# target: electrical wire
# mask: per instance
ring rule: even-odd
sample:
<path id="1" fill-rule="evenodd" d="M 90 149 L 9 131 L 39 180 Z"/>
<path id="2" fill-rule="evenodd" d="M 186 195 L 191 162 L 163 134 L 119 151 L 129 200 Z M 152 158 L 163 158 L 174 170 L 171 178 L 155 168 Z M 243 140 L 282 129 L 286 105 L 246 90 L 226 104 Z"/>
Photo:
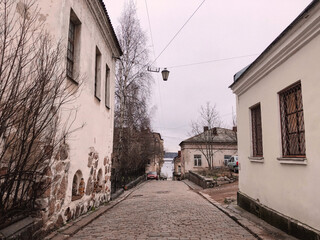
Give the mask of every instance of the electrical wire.
<path id="1" fill-rule="evenodd" d="M 260 55 L 258 54 L 249 54 L 251 55 L 246 55 L 238 56 L 227 58 L 217 59 L 205 61 L 193 63 L 180 65 L 172 66 L 167 67 L 169 68 L 176 68 L 190 66 L 197 65 L 206 64 L 214 62 L 218 62 L 231 60 L 236 59 L 250 57 Z"/>
<path id="2" fill-rule="evenodd" d="M 147 0 L 145 0 L 145 4 L 147 13 L 148 21 L 150 33 L 152 45 L 152 47 L 154 58 L 155 59 L 156 57 L 154 44 L 152 31 L 150 17 L 148 7 Z M 163 122 L 164 122 L 164 120 L 162 112 L 163 107 L 162 106 L 162 98 L 160 86 L 158 83 L 156 83 L 158 88 L 160 104 L 160 116 Z M 158 77 L 159 79 L 159 76 Z"/>
<path id="3" fill-rule="evenodd" d="M 145 0 L 145 2 L 147 13 L 149 27 L 151 39 L 152 45 L 153 50 L 154 58 L 156 57 L 155 52 L 153 37 L 152 31 L 151 29 L 151 25 L 149 13 L 148 7 L 147 0 Z"/>
<path id="4" fill-rule="evenodd" d="M 199 6 L 197 8 L 187 20 L 178 31 L 169 42 L 165 47 L 155 59 L 151 65 L 152 66 L 156 61 L 169 46 L 178 35 L 181 31 L 191 19 L 200 8 L 206 0 L 203 0 Z"/>

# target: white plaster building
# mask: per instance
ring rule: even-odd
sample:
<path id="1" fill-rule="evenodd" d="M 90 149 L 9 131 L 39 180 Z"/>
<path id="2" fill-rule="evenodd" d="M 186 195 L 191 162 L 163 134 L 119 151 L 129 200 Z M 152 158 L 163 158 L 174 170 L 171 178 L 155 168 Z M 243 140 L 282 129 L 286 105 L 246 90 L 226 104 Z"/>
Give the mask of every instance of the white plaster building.
<path id="1" fill-rule="evenodd" d="M 58 180 L 53 183 L 48 201 L 48 206 L 46 211 L 47 217 L 43 219 L 49 229 L 53 225 L 58 226 L 73 218 L 75 218 L 89 210 L 110 199 L 111 154 L 113 147 L 114 96 L 115 82 L 115 61 L 122 53 L 104 4 L 102 0 L 56 0 L 52 1 L 38 0 L 36 2 L 39 8 L 39 21 L 43 21 L 45 28 L 56 42 L 60 41 L 65 50 L 65 65 L 67 77 L 66 84 L 70 84 L 79 89 L 80 94 L 74 103 L 70 104 L 63 113 L 64 118 L 69 117 L 69 113 L 75 114 L 70 118 L 74 118 L 73 129 L 81 127 L 67 139 L 65 148 L 58 158 L 56 163 L 52 168 L 53 176 L 57 176 Z M 76 109 L 76 114 L 68 109 Z M 81 84 L 77 83 L 79 79 L 83 80 Z"/>
<path id="2" fill-rule="evenodd" d="M 252 64 L 234 76 L 234 83 L 230 86 L 237 98 L 238 150 L 240 168 L 238 201 L 239 205 L 300 239 L 318 239 L 320 227 L 320 192 L 317 185 L 320 181 L 319 141 L 320 131 L 320 115 L 319 111 L 320 101 L 320 78 L 320 1 L 312 1 L 308 7 L 290 24 Z"/>
<path id="3" fill-rule="evenodd" d="M 163 165 L 161 169 L 161 174 L 162 174 L 168 178 L 168 179 L 172 179 L 173 175 L 174 167 L 173 159 L 179 154 L 176 152 L 165 152 L 164 157 Z"/>
<path id="4" fill-rule="evenodd" d="M 208 168 L 208 163 L 204 154 L 206 148 L 210 149 L 213 155 L 213 160 L 212 167 L 220 167 L 224 166 L 224 159 L 229 158 L 233 155 L 237 155 L 237 143 L 236 134 L 234 130 L 227 129 L 223 128 L 216 128 L 208 129 L 207 130 L 205 126 L 204 132 L 200 134 L 190 138 L 183 141 L 179 144 L 181 148 L 181 174 L 183 175 L 189 171 L 196 171 Z M 206 140 L 206 133 L 208 132 L 213 133 L 209 140 Z"/>

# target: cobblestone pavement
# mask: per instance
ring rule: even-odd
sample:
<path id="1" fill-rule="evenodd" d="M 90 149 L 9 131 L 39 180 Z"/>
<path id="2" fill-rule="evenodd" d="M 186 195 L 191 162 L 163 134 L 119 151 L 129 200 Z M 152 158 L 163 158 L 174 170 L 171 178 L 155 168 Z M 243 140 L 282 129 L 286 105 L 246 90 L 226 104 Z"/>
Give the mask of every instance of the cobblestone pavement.
<path id="1" fill-rule="evenodd" d="M 251 234 L 199 195 L 191 190 L 183 182 L 175 181 L 150 181 L 139 186 L 128 198 L 109 210 L 103 215 L 85 227 L 71 238 L 75 240 L 84 239 L 164 239 L 170 240 L 179 239 L 226 239 L 230 240 L 245 239 L 255 239 Z"/>

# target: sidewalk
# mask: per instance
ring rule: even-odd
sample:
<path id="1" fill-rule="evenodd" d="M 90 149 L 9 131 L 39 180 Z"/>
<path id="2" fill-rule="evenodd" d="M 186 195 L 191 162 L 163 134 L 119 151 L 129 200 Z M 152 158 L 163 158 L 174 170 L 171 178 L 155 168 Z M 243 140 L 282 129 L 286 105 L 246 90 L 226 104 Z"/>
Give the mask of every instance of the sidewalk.
<path id="1" fill-rule="evenodd" d="M 259 218 L 250 213 L 249 213 L 241 208 L 234 202 L 230 204 L 222 204 L 214 200 L 209 194 L 205 193 L 201 187 L 188 180 L 183 180 L 183 182 L 196 192 L 207 200 L 221 211 L 231 218 L 240 225 L 254 235 L 257 239 L 266 240 L 280 240 L 284 239 L 293 240 L 297 240 L 297 239 L 270 225 Z M 210 191 L 209 189 L 205 189 L 206 192 Z"/>
<path id="2" fill-rule="evenodd" d="M 99 206 L 97 210 L 83 215 L 75 220 L 68 223 L 63 227 L 53 232 L 47 236 L 46 235 L 45 240 L 62 240 L 67 239 L 71 236 L 72 236 L 90 223 L 99 217 L 107 211 L 115 206 L 127 198 L 136 190 L 145 184 L 145 182 L 142 182 L 135 187 L 130 189 L 126 191 L 122 194 L 116 199 L 109 202 L 104 205 Z"/>

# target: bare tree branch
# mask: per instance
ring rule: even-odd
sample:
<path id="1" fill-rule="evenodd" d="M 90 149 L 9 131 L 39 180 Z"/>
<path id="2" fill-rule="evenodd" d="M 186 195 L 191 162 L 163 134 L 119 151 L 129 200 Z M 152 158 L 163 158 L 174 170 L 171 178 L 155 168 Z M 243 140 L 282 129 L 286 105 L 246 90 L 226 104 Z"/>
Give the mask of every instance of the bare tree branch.
<path id="1" fill-rule="evenodd" d="M 66 83 L 64 48 L 59 44 L 54 44 L 38 19 L 38 9 L 35 1 L 29 0 L 19 2 L 12 0 L 0 0 L 0 134 L 0 223 L 4 223 L 25 214 L 38 210 L 37 200 L 50 186 L 52 179 L 46 174 L 53 162 L 53 157 L 70 132 L 72 122 L 67 118 L 62 122 L 61 116 L 63 107 L 73 102 L 78 96 L 77 89 Z"/>
<path id="2" fill-rule="evenodd" d="M 216 104 L 212 106 L 208 101 L 205 106 L 201 106 L 199 113 L 200 117 L 196 121 L 192 121 L 191 126 L 192 130 L 192 134 L 197 144 L 196 145 L 197 150 L 202 153 L 206 160 L 208 164 L 209 169 L 213 169 L 213 165 L 214 157 L 215 153 L 222 150 L 216 147 L 216 143 L 223 140 L 223 144 L 233 144 L 237 141 L 236 137 L 236 133 L 231 130 L 227 129 L 221 128 L 222 122 L 219 113 L 216 108 Z M 219 139 L 219 136 L 224 136 L 225 139 Z"/>

